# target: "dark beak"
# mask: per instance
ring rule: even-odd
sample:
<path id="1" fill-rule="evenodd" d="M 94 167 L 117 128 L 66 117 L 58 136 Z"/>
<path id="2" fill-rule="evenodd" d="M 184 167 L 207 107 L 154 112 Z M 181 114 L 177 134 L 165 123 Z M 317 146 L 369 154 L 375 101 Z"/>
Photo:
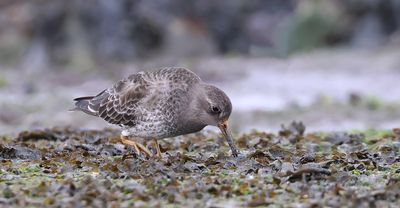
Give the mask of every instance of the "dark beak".
<path id="1" fill-rule="evenodd" d="M 219 122 L 218 126 L 220 129 L 225 138 L 231 149 L 233 157 L 237 157 L 239 152 L 238 151 L 233 141 L 231 132 L 228 129 L 227 125 L 227 121 L 225 121 L 220 123 Z"/>

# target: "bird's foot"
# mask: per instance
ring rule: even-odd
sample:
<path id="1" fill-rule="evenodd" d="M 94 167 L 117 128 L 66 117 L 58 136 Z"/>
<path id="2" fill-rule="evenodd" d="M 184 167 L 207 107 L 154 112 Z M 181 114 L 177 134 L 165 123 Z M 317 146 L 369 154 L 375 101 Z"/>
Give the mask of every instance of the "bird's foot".
<path id="1" fill-rule="evenodd" d="M 154 139 L 152 140 L 154 145 L 156 148 L 156 154 L 154 156 L 158 158 L 161 158 L 161 152 L 159 144 L 157 140 L 158 139 Z"/>
<path id="2" fill-rule="evenodd" d="M 161 159 L 162 157 L 159 143 L 158 143 L 157 139 L 153 138 L 155 139 L 153 139 L 149 142 L 148 142 L 146 146 L 153 154 L 153 158 L 156 159 Z"/>
<path id="3" fill-rule="evenodd" d="M 126 136 L 121 135 L 121 142 L 126 145 L 130 145 L 134 147 L 136 152 L 139 154 L 142 152 L 147 156 L 149 157 L 153 157 L 153 155 L 148 148 L 147 148 L 141 144 L 131 140 Z"/>

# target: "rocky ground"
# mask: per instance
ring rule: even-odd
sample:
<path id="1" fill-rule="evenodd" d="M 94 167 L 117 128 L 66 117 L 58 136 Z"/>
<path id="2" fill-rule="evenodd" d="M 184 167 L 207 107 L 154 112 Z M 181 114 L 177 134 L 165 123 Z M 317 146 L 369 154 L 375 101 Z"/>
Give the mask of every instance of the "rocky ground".
<path id="1" fill-rule="evenodd" d="M 305 133 L 305 126 L 298 122 L 293 122 L 274 134 L 262 132 L 254 132 L 236 135 L 236 142 L 242 152 L 238 158 L 231 157 L 229 148 L 220 135 L 211 132 L 199 133 L 161 141 L 162 159 L 149 159 L 137 154 L 133 148 L 120 144 L 118 131 L 110 129 L 99 131 L 85 131 L 71 128 L 61 129 L 57 128 L 22 132 L 15 138 L 5 135 L 1 136 L 0 145 L 0 207 L 87 207 L 241 207 L 245 206 L 254 207 L 394 207 L 400 203 L 400 130 L 335 133 Z"/>

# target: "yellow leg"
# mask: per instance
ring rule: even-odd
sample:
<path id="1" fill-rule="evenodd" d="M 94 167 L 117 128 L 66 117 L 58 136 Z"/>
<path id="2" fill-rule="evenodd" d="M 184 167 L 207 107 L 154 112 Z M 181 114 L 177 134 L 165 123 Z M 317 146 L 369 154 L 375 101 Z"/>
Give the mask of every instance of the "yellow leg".
<path id="1" fill-rule="evenodd" d="M 161 158 L 161 152 L 159 144 L 157 140 L 158 139 L 154 139 L 152 140 L 154 144 L 154 145 L 156 148 L 156 155 L 155 156 L 159 158 Z"/>
<path id="2" fill-rule="evenodd" d="M 145 147 L 141 144 L 131 140 L 129 140 L 127 136 L 125 136 L 121 135 L 121 142 L 126 145 L 130 145 L 134 147 L 136 152 L 139 154 L 142 152 L 148 156 L 149 157 L 153 156 L 152 155 L 150 151 Z"/>
<path id="3" fill-rule="evenodd" d="M 149 157 L 152 157 L 153 155 L 148 148 L 147 148 L 141 144 L 140 143 L 136 143 L 140 150 L 141 149 L 143 152 L 144 153 Z"/>
<path id="4" fill-rule="evenodd" d="M 136 142 L 129 140 L 127 136 L 125 136 L 121 135 L 121 142 L 126 145 L 130 145 L 134 147 L 136 152 L 139 153 L 140 153 L 140 151 L 138 147 Z"/>

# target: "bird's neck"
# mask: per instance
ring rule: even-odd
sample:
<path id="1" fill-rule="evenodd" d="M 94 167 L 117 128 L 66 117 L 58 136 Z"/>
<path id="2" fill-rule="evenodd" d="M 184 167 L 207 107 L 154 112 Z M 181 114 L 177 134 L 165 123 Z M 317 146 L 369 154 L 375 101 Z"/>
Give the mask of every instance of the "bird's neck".
<path id="1" fill-rule="evenodd" d="M 207 106 L 207 101 L 203 99 L 206 97 L 205 93 L 206 93 L 203 87 L 200 87 L 196 89 L 198 90 L 192 90 L 188 93 L 191 94 L 192 99 L 188 100 L 188 102 L 187 109 L 191 109 L 190 111 L 186 110 L 182 110 L 181 112 L 183 112 L 182 118 L 184 118 L 187 122 L 197 126 L 203 126 L 203 127 L 207 125 L 206 123 L 202 123 L 202 119 L 203 115 L 206 111 L 205 112 L 204 106 Z"/>

